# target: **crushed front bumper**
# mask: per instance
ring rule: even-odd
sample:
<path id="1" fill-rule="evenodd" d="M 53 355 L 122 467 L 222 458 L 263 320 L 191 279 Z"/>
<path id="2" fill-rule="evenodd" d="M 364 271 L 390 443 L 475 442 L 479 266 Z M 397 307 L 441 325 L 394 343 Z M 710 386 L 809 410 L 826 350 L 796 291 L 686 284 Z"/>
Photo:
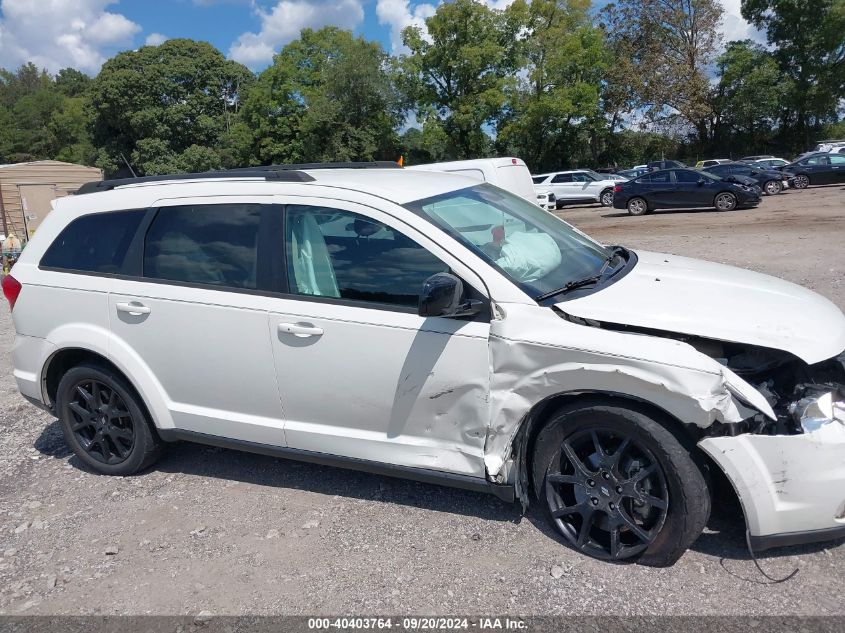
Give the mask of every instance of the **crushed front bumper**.
<path id="1" fill-rule="evenodd" d="M 764 435 L 744 434 L 732 437 L 713 437 L 700 441 L 699 445 L 727 475 L 739 496 L 754 550 L 762 550 L 778 546 L 845 538 L 845 403 L 835 402 L 828 410 L 827 419 L 819 419 L 817 408 L 812 412 L 815 417 L 809 418 L 802 435 Z"/>

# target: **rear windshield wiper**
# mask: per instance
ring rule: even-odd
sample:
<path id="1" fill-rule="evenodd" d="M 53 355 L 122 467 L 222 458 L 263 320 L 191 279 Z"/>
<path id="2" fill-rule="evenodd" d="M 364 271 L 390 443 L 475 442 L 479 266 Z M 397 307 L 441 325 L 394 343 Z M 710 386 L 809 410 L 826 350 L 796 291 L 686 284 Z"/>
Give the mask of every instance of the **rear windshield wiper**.
<path id="1" fill-rule="evenodd" d="M 536 297 L 534 301 L 541 301 L 559 294 L 565 294 L 566 292 L 597 283 L 602 280 L 605 272 L 615 257 L 627 252 L 625 248 L 620 246 L 613 246 L 610 253 L 606 258 L 601 268 L 597 274 L 591 275 L 580 279 L 567 282 L 563 287 L 544 293 Z"/>

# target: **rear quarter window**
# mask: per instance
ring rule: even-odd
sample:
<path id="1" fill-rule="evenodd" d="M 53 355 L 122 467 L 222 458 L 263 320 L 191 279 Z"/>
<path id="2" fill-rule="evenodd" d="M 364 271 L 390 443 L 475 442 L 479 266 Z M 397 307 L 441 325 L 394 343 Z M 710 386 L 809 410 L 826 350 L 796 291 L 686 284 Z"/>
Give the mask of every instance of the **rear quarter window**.
<path id="1" fill-rule="evenodd" d="M 147 210 L 138 209 L 85 215 L 74 220 L 60 233 L 46 251 L 40 262 L 40 267 L 64 270 L 108 274 L 120 274 L 130 244 Z"/>

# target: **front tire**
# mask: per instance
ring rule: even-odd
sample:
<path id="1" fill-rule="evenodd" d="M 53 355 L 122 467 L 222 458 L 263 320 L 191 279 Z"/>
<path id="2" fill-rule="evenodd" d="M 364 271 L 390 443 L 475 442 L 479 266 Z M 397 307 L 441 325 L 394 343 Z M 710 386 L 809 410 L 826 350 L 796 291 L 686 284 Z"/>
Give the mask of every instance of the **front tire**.
<path id="1" fill-rule="evenodd" d="M 782 182 L 774 180 L 769 180 L 764 185 L 764 190 L 767 195 L 775 195 L 781 192 L 783 188 Z"/>
<path id="2" fill-rule="evenodd" d="M 734 210 L 737 206 L 737 198 L 733 193 L 727 192 L 722 192 L 717 195 L 714 200 L 714 207 L 720 211 L 729 211 Z"/>
<path id="3" fill-rule="evenodd" d="M 56 405 L 65 440 L 80 460 L 97 472 L 110 475 L 132 475 L 153 464 L 161 453 L 162 443 L 156 434 L 139 398 L 123 377 L 104 367 L 85 364 L 74 367 L 66 372 L 58 385 Z"/>
<path id="4" fill-rule="evenodd" d="M 606 189 L 601 192 L 600 197 L 600 202 L 602 206 L 607 207 L 613 207 L 614 193 L 612 189 Z"/>
<path id="5" fill-rule="evenodd" d="M 629 200 L 627 204 L 627 210 L 630 215 L 639 216 L 648 213 L 648 206 L 646 200 L 640 197 L 634 197 Z"/>
<path id="6" fill-rule="evenodd" d="M 810 180 L 808 175 L 804 174 L 799 174 L 794 177 L 794 185 L 796 189 L 806 189 L 810 184 Z"/>
<path id="7" fill-rule="evenodd" d="M 686 446 L 669 430 L 641 411 L 616 406 L 597 399 L 562 407 L 548 422 L 536 438 L 532 468 L 535 492 L 543 504 L 552 527 L 575 549 L 593 558 L 618 561 L 627 560 L 653 566 L 673 565 L 702 532 L 710 514 L 710 495 L 704 475 Z"/>

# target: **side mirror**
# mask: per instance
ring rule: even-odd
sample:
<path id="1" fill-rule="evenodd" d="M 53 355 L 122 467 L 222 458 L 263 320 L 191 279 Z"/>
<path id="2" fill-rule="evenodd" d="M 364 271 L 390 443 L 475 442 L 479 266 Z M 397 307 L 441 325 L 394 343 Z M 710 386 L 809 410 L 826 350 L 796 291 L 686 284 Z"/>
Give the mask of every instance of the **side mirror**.
<path id="1" fill-rule="evenodd" d="M 701 178 L 697 181 L 697 185 L 699 186 L 703 186 L 705 183 L 705 179 Z"/>
<path id="2" fill-rule="evenodd" d="M 476 300 L 468 300 L 464 298 L 463 284 L 458 277 L 449 273 L 438 273 L 425 280 L 419 299 L 418 310 L 419 317 L 458 317 L 471 316 L 479 313 L 481 309 L 481 302 Z"/>

